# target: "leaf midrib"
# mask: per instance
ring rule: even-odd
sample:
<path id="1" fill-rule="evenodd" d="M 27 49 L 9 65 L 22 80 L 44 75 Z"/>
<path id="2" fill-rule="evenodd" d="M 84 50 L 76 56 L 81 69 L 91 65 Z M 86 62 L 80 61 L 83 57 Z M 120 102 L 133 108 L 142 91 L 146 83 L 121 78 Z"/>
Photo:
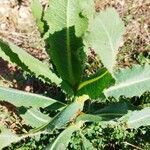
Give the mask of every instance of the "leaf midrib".
<path id="1" fill-rule="evenodd" d="M 104 30 L 108 38 L 108 41 L 110 42 L 108 42 L 110 46 L 112 55 L 112 63 L 114 59 L 113 58 L 114 55 L 115 57 L 114 46 L 112 42 L 111 37 L 105 26 L 101 20 L 99 18 L 99 21 L 102 26 L 102 27 Z"/>
<path id="2" fill-rule="evenodd" d="M 36 119 L 42 122 L 47 123 L 50 121 L 45 119 L 44 119 L 40 117 L 35 114 L 30 110 L 28 110 L 28 113 Z"/>
<path id="3" fill-rule="evenodd" d="M 71 81 L 72 83 L 74 80 L 73 73 L 71 59 L 71 53 L 70 38 L 70 28 L 69 30 L 70 25 L 68 24 L 70 24 L 69 19 L 70 21 L 69 14 L 69 10 L 70 0 L 67 0 L 66 17 L 67 18 L 66 21 L 67 30 L 66 31 L 66 40 L 67 38 L 66 42 L 67 46 L 67 50 L 68 58 L 67 56 L 68 68 L 69 78 Z"/>
<path id="4" fill-rule="evenodd" d="M 136 84 L 141 84 L 139 83 L 144 82 L 150 80 L 150 77 L 148 77 L 137 81 L 136 81 L 124 83 L 122 83 L 110 88 L 111 89 L 106 90 L 107 92 L 110 91 L 114 90 L 120 88 L 118 89 L 130 86 Z"/>
<path id="5" fill-rule="evenodd" d="M 94 78 L 93 80 L 93 78 L 83 82 L 80 84 L 77 90 L 79 90 L 92 83 L 95 82 L 105 76 L 108 72 L 109 71 L 105 71 L 102 75 L 99 76 Z"/>

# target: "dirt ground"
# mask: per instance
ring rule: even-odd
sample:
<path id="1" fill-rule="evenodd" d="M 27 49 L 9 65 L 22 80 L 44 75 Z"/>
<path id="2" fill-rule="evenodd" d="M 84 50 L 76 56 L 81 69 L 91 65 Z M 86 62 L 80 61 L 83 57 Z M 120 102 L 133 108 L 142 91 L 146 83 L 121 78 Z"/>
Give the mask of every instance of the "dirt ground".
<path id="1" fill-rule="evenodd" d="M 120 48 L 118 56 L 118 65 L 121 67 L 129 66 L 134 63 L 141 63 L 140 56 L 146 57 L 150 57 L 150 0 L 95 0 L 95 6 L 97 11 L 100 11 L 104 9 L 109 6 L 115 7 L 119 13 L 119 14 L 124 21 L 126 26 L 126 32 L 124 35 L 124 45 Z M 30 9 L 30 4 L 32 0 L 0 0 L 0 38 L 5 38 L 11 41 L 19 46 L 23 48 L 32 55 L 37 58 L 41 60 L 48 59 L 44 49 L 42 41 L 40 37 L 40 34 L 35 24 L 35 22 Z M 23 81 L 24 85 L 18 81 L 18 75 L 22 74 L 22 71 L 15 67 L 0 59 L 0 86 L 12 87 L 27 91 L 33 91 L 32 86 L 28 82 L 24 82 Z M 18 127 L 22 121 L 18 116 L 13 114 L 13 111 L 9 111 L 9 107 L 2 103 L 0 106 L 0 123 L 8 124 L 6 125 L 11 127 L 9 128 L 16 129 L 16 123 Z M 47 0 L 41 0 L 42 6 L 47 5 Z M 13 115 L 15 117 L 9 117 Z M 23 76 L 21 79 L 23 80 Z"/>

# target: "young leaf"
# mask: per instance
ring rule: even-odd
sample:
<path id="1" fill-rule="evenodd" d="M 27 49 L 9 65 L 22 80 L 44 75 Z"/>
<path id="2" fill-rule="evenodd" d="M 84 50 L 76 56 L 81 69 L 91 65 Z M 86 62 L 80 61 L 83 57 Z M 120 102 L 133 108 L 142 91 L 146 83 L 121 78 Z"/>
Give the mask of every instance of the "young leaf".
<path id="1" fill-rule="evenodd" d="M 90 77 L 86 80 L 79 84 L 78 90 L 77 91 L 77 95 L 79 95 L 86 94 L 90 96 L 90 98 L 95 99 L 96 99 L 102 96 L 102 97 L 104 96 L 103 91 L 106 87 L 107 88 L 114 83 L 114 80 L 109 72 L 105 69 L 100 69 L 96 74 Z"/>
<path id="2" fill-rule="evenodd" d="M 58 84 L 62 83 L 61 82 L 61 79 L 56 76 L 50 69 L 49 66 L 43 63 L 26 52 L 22 49 L 10 42 L 5 42 L 1 40 L 0 41 L 0 56 L 1 56 L 8 61 L 9 60 L 13 63 L 17 64 L 20 67 L 25 71 L 26 71 L 36 76 L 37 77 L 39 77 L 50 80 L 55 83 Z"/>
<path id="3" fill-rule="evenodd" d="M 130 97 L 137 96 L 141 96 L 144 92 L 149 91 L 150 91 L 150 65 L 141 66 L 137 65 L 135 65 L 130 69 L 123 69 L 115 73 L 114 75 L 116 79 L 116 84 L 113 86 L 104 91 L 106 97 L 113 97 L 117 99 L 121 96 Z"/>
<path id="4" fill-rule="evenodd" d="M 39 0 L 33 0 L 31 4 L 31 10 L 33 15 L 36 20 L 37 25 L 40 32 L 43 33 L 44 31 L 44 24 L 42 20 L 43 14 L 43 9 L 41 4 Z"/>
<path id="5" fill-rule="evenodd" d="M 78 130 L 79 130 L 78 126 L 74 125 L 70 125 L 72 126 L 67 127 L 56 139 L 53 143 L 49 144 L 44 150 L 60 150 L 58 149 L 65 150 L 66 149 L 70 141 L 71 137 L 73 133 L 74 132 Z"/>
<path id="6" fill-rule="evenodd" d="M 58 72 L 62 79 L 66 82 L 75 90 L 81 79 L 84 65 L 85 55 L 82 47 L 83 45 L 82 40 L 81 38 L 77 38 L 75 35 L 74 27 L 70 27 L 72 28 L 68 28 L 61 30 L 63 31 L 56 32 L 48 37 L 47 42 L 50 48 L 49 51 L 48 51 L 55 65 Z"/>
<path id="7" fill-rule="evenodd" d="M 50 98 L 35 94 L 31 93 L 25 92 L 22 91 L 9 88 L 0 87 L 0 101 L 6 101 L 13 104 L 14 105 L 18 107 L 19 107 L 23 106 L 28 108 L 30 107 L 37 108 L 41 107 L 42 108 L 48 107 L 49 105 L 53 105 L 57 103 L 57 108 L 59 108 L 64 106 L 66 105 L 56 100 Z"/>
<path id="8" fill-rule="evenodd" d="M 29 125 L 34 128 L 34 127 L 37 128 L 41 126 L 46 123 L 48 123 L 51 119 L 49 116 L 42 113 L 37 109 L 36 108 L 32 108 L 28 109 L 24 107 L 23 109 L 21 106 L 20 112 L 19 110 L 20 115 L 23 119 L 27 125 Z"/>
<path id="9" fill-rule="evenodd" d="M 141 110 L 137 111 L 130 112 L 132 113 L 127 114 L 128 118 L 127 123 L 126 123 L 128 128 L 139 128 L 141 126 L 150 126 L 150 107 L 148 107 Z"/>
<path id="10" fill-rule="evenodd" d="M 74 1 L 66 0 L 52 0 L 50 3 L 49 7 L 45 14 L 44 18 L 47 22 L 50 28 L 49 31 L 50 35 L 47 39 L 48 47 L 49 45 L 48 53 L 52 59 L 53 62 L 56 67 L 57 70 L 62 79 L 73 88 L 74 92 L 75 91 L 80 81 L 82 76 L 85 58 L 86 54 L 85 56 L 83 49 L 83 44 L 81 36 L 84 34 L 88 27 L 88 23 L 92 16 L 88 11 L 87 9 L 90 8 L 90 10 L 94 10 L 94 2 L 91 0 L 72 0 Z"/>
<path id="11" fill-rule="evenodd" d="M 122 35 L 124 32 L 124 26 L 123 22 L 120 18 L 117 12 L 112 8 L 107 8 L 106 10 L 101 12 L 96 15 L 93 21 L 90 25 L 89 27 L 89 31 L 85 36 L 85 43 L 89 46 L 87 47 L 92 47 L 97 53 L 100 57 L 104 66 L 110 71 L 108 72 L 113 72 L 113 68 L 116 61 L 117 50 L 118 50 Z"/>

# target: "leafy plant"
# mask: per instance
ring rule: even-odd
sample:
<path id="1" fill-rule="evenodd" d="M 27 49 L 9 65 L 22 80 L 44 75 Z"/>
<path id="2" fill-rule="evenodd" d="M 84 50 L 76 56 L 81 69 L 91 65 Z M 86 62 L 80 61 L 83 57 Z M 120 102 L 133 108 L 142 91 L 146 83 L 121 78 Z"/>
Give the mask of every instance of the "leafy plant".
<path id="1" fill-rule="evenodd" d="M 150 125 L 150 115 L 149 108 L 144 108 L 143 110 L 139 110 L 127 103 L 115 103 L 112 105 L 101 108 L 102 107 L 97 108 L 91 112 L 90 107 L 84 111 L 85 101 L 98 102 L 109 100 L 110 96 L 116 98 L 116 101 L 119 101 L 120 96 L 130 97 L 139 96 L 150 89 L 150 65 L 140 66 L 136 65 L 129 69 L 124 69 L 117 71 L 114 69 L 117 53 L 124 31 L 124 25 L 117 12 L 113 8 L 109 8 L 99 13 L 95 12 L 94 4 L 94 0 L 75 0 L 71 1 L 67 0 L 52 0 L 47 10 L 43 15 L 42 8 L 39 2 L 33 0 L 32 9 L 33 14 L 36 19 L 39 29 L 42 33 L 46 30 L 43 29 L 45 21 L 49 27 L 49 30 L 45 33 L 44 37 L 46 44 L 47 52 L 52 60 L 56 70 L 36 59 L 22 49 L 8 41 L 0 40 L 0 55 L 3 59 L 15 64 L 26 72 L 31 74 L 49 84 L 54 83 L 65 91 L 68 98 L 68 103 L 66 104 L 56 100 L 36 94 L 28 93 L 21 91 L 8 88 L 0 87 L 0 99 L 11 103 L 18 107 L 23 107 L 20 113 L 21 116 L 33 129 L 29 131 L 26 135 L 17 135 L 11 134 L 9 142 L 5 132 L 1 129 L 0 139 L 4 141 L 0 143 L 0 148 L 7 147 L 11 142 L 16 142 L 24 138 L 41 134 L 51 134 L 56 129 L 64 129 L 60 135 L 45 149 L 60 149 L 63 145 L 64 149 L 67 147 L 73 133 L 79 131 L 82 139 L 84 148 L 93 150 L 94 146 L 86 138 L 82 133 L 82 126 L 88 122 L 99 122 L 102 124 L 123 124 L 125 128 L 136 128 L 140 126 L 146 126 Z M 87 58 L 87 55 L 89 48 L 93 48 L 99 56 L 102 62 L 104 67 L 99 69 L 96 73 L 88 78 L 84 78 L 83 74 Z M 40 111 L 40 108 L 61 111 L 57 115 L 52 118 Z M 40 10 L 36 10 L 34 6 L 34 2 Z M 134 110 L 138 110 L 138 113 L 132 112 Z M 144 116 L 140 118 L 140 120 L 138 116 Z"/>

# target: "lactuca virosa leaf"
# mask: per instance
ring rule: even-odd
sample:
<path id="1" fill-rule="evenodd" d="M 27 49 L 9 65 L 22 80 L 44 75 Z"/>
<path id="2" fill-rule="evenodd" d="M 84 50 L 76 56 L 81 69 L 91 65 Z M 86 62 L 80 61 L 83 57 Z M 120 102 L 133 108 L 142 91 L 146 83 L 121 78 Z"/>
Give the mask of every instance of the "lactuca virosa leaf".
<path id="1" fill-rule="evenodd" d="M 0 126 L 0 149 L 4 148 L 5 147 L 10 145 L 11 143 L 16 142 L 20 140 L 19 136 L 18 136 L 14 134 L 9 130 L 3 126 L 1 124 Z"/>
<path id="2" fill-rule="evenodd" d="M 39 110 L 36 108 L 28 108 L 22 107 L 18 110 L 20 110 L 19 113 L 21 117 L 27 125 L 29 125 L 33 128 L 37 128 L 41 126 L 46 123 L 48 123 L 51 119 L 48 115 L 41 113 L 40 110 Z"/>
<path id="3" fill-rule="evenodd" d="M 17 107 L 21 107 L 23 106 L 29 108 L 29 107 L 38 108 L 45 108 L 51 105 L 57 104 L 57 107 L 58 109 L 65 106 L 66 105 L 58 101 L 51 98 L 50 98 L 36 94 L 26 92 L 9 88 L 0 87 L 0 101 L 6 101 L 16 106 Z"/>
<path id="4" fill-rule="evenodd" d="M 75 36 L 75 34 L 74 27 L 72 27 L 68 29 L 67 28 L 62 30 L 62 31 L 55 32 L 54 34 L 50 35 L 46 42 L 48 43 L 50 50 L 49 48 L 49 53 L 51 58 L 54 63 L 59 74 L 63 80 L 64 81 L 71 86 L 71 88 L 75 90 L 81 79 L 83 71 L 84 66 L 85 56 L 83 49 L 83 46 L 82 39 Z"/>
<path id="5" fill-rule="evenodd" d="M 123 22 L 120 18 L 117 12 L 112 8 L 107 8 L 107 9 L 101 12 L 96 14 L 94 20 L 93 18 L 93 22 L 89 25 L 89 28 L 87 33 L 85 36 L 85 42 L 87 46 L 93 48 L 100 57 L 101 60 L 104 65 L 111 73 L 113 72 L 113 68 L 115 64 L 116 60 L 116 56 L 118 51 L 119 45 L 121 41 L 123 33 L 124 33 L 124 26 Z"/>
<path id="6" fill-rule="evenodd" d="M 105 90 L 104 92 L 107 98 L 108 97 L 113 97 L 117 99 L 121 96 L 130 97 L 137 96 L 141 96 L 144 92 L 149 91 L 150 91 L 150 65 L 147 64 L 143 66 L 137 65 L 135 65 L 131 68 L 126 69 L 122 69 L 113 74 L 116 80 L 116 84 L 113 86 Z"/>
<path id="7" fill-rule="evenodd" d="M 43 134 L 47 134 L 49 133 L 43 132 L 39 132 L 30 134 L 26 134 L 18 135 L 13 133 L 8 129 L 1 125 L 0 126 L 0 149 L 2 149 L 8 146 L 10 146 L 10 144 L 18 142 L 28 137 L 32 137 Z"/>
<path id="8" fill-rule="evenodd" d="M 90 96 L 90 98 L 95 99 L 99 98 L 100 97 L 104 97 L 103 91 L 104 89 L 109 87 L 110 86 L 114 83 L 114 80 L 111 75 L 107 70 L 108 69 L 102 68 L 104 69 L 101 69 L 94 75 L 90 77 L 84 81 L 81 82 L 78 87 L 77 91 L 77 95 L 79 95 L 86 94 Z"/>
<path id="9" fill-rule="evenodd" d="M 23 69 L 23 70 L 32 74 L 36 76 L 37 77 L 41 78 L 47 81 L 51 81 L 57 84 L 59 84 L 61 83 L 61 79 L 56 76 L 50 69 L 50 67 L 46 64 L 43 63 L 29 54 L 24 50 L 13 44 L 13 43 L 0 40 L 0 58 L 1 56 L 4 60 L 5 59 L 11 63 L 13 63 L 17 65 Z"/>
<path id="10" fill-rule="evenodd" d="M 81 114 L 76 120 L 77 122 L 81 121 L 86 122 L 100 122 L 102 123 L 106 121 L 106 122 L 109 121 L 120 118 L 128 113 L 128 110 L 134 110 L 135 108 L 129 103 L 124 102 L 120 102 L 118 103 L 114 103 L 104 107 L 104 108 L 99 109 L 94 111 L 94 109 L 91 114 Z"/>
<path id="11" fill-rule="evenodd" d="M 88 23 L 92 16 L 88 11 L 87 8 L 94 9 L 94 4 L 92 0 L 88 0 L 89 4 L 88 8 L 87 6 L 87 0 L 72 0 L 74 1 L 66 0 L 57 0 L 59 1 L 52 0 L 50 3 L 49 7 L 45 14 L 44 18 L 47 23 L 49 26 L 49 35 L 47 39 L 47 41 L 49 49 L 47 50 L 51 57 L 53 62 L 56 67 L 56 69 L 63 80 L 75 91 L 82 77 L 83 70 L 84 66 L 84 63 L 86 55 L 84 54 L 83 47 L 83 42 L 81 37 L 84 33 L 88 27 Z"/>
<path id="12" fill-rule="evenodd" d="M 47 123 L 44 125 L 38 128 L 33 130 L 32 132 L 42 131 L 46 131 L 50 132 L 54 130 L 55 129 L 59 129 L 64 127 L 68 124 L 67 123 L 73 122 L 76 117 L 82 112 L 84 104 L 85 101 L 89 99 L 89 96 L 87 95 L 83 95 L 81 96 L 76 98 L 74 102 L 67 106 L 59 113 L 48 123 Z"/>
<path id="13" fill-rule="evenodd" d="M 77 125 L 72 125 L 68 127 L 55 139 L 55 141 L 54 142 L 47 146 L 44 150 L 55 150 L 64 149 L 65 150 L 67 147 L 71 139 L 71 137 L 73 133 L 74 132 L 80 129 L 79 128 Z"/>
<path id="14" fill-rule="evenodd" d="M 9 88 L 0 87 L 0 101 L 6 101 L 14 105 L 18 108 L 19 111 L 18 111 L 20 115 L 27 124 L 33 127 L 39 127 L 46 123 L 48 123 L 51 119 L 50 117 L 46 115 L 41 113 L 40 110 L 37 109 L 42 108 L 47 108 L 47 107 L 52 110 L 55 109 L 61 109 L 66 105 L 56 100 L 43 96 L 31 93 L 29 93 L 22 91 L 17 90 Z"/>
<path id="15" fill-rule="evenodd" d="M 83 95 L 77 98 L 76 99 L 74 102 L 65 108 L 55 117 L 50 122 L 47 126 L 47 130 L 50 131 L 56 128 L 58 129 L 63 127 L 68 123 L 72 121 L 74 121 L 75 118 L 82 112 L 84 104 L 85 101 L 89 99 L 89 96 L 85 95 Z"/>
<path id="16" fill-rule="evenodd" d="M 43 9 L 41 4 L 39 0 L 33 0 L 31 4 L 31 8 L 32 14 L 36 21 L 39 31 L 42 33 L 44 32 L 44 22 L 42 21 L 43 15 Z"/>
<path id="17" fill-rule="evenodd" d="M 144 108 L 144 109 L 131 112 L 130 111 L 128 115 L 127 113 L 127 118 L 128 118 L 126 122 L 127 129 L 128 128 L 139 128 L 141 126 L 150 126 L 150 107 L 146 107 L 148 108 Z"/>
<path id="18" fill-rule="evenodd" d="M 94 4 L 93 0 L 71 0 L 73 1 L 67 0 L 51 0 L 49 4 L 49 6 L 46 12 L 45 11 L 44 19 L 47 23 L 49 26 L 49 33 L 53 34 L 55 32 L 61 31 L 66 28 L 69 29 L 69 27 L 75 27 L 75 35 L 79 37 L 84 34 L 84 33 L 88 27 L 88 21 L 91 20 L 94 14 Z M 68 30 L 67 31 L 68 33 Z"/>

